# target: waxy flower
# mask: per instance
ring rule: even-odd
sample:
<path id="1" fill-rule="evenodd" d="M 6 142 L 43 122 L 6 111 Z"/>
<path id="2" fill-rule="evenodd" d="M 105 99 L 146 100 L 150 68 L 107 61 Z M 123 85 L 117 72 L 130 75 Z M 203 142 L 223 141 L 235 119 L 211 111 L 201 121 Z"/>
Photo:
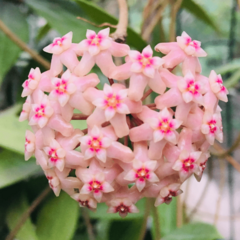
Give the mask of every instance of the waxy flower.
<path id="1" fill-rule="evenodd" d="M 93 175 L 85 175 L 83 176 L 84 180 L 84 184 L 85 183 L 80 192 L 82 194 L 87 194 L 92 193 L 94 198 L 99 202 L 101 201 L 103 193 L 108 193 L 114 191 L 113 187 L 106 181 L 105 182 L 105 177 L 104 173 L 97 173 Z"/>
<path id="2" fill-rule="evenodd" d="M 60 38 L 59 37 L 54 39 L 52 43 L 44 48 L 43 50 L 46 52 L 58 55 L 70 48 L 72 43 L 72 37 L 73 33 L 71 32 L 67 33 L 67 34 Z"/>
<path id="3" fill-rule="evenodd" d="M 203 99 L 202 94 L 204 91 L 202 86 L 200 82 L 196 82 L 194 77 L 189 71 L 189 73 L 185 75 L 183 79 L 178 80 L 178 87 L 181 92 L 182 92 L 182 96 L 185 102 L 188 103 L 191 101 L 193 101 L 200 104 L 203 104 Z"/>
<path id="4" fill-rule="evenodd" d="M 198 182 L 199 181 L 200 181 L 202 177 L 204 170 L 205 170 L 208 159 L 210 157 L 210 153 L 208 152 L 202 152 L 202 153 L 198 161 L 198 163 L 200 171 L 198 174 L 194 173 L 194 175 Z"/>
<path id="5" fill-rule="evenodd" d="M 63 171 L 65 163 L 65 159 L 64 158 L 66 154 L 65 151 L 55 139 L 52 139 L 50 143 L 50 146 L 44 147 L 44 152 L 47 154 L 48 158 L 48 163 L 50 168 L 55 167 L 61 171 Z"/>
<path id="6" fill-rule="evenodd" d="M 91 30 L 87 30 L 87 31 L 86 35 L 87 39 L 83 40 L 79 43 L 79 48 L 82 50 L 80 51 L 85 51 L 87 50 L 92 56 L 96 55 L 101 51 L 107 49 L 111 46 L 112 41 L 109 37 L 109 31 L 110 31 L 109 27 L 98 32 L 98 34 Z"/>
<path id="7" fill-rule="evenodd" d="M 46 172 L 45 170 L 46 179 L 47 177 L 48 181 L 50 187 L 53 191 L 56 196 L 59 196 L 61 189 L 61 184 L 59 179 L 56 174 L 53 170 L 47 170 Z"/>
<path id="8" fill-rule="evenodd" d="M 152 128 L 153 130 L 153 139 L 155 143 L 160 141 L 164 139 L 174 144 L 178 143 L 177 142 L 177 133 L 175 130 L 180 126 L 182 122 L 176 119 L 172 119 L 172 114 L 167 110 L 169 109 L 165 108 L 159 113 L 158 114 L 158 118 L 150 118 L 146 120 Z"/>
<path id="9" fill-rule="evenodd" d="M 207 56 L 206 52 L 201 48 L 201 42 L 196 40 L 192 40 L 190 36 L 185 32 L 183 32 L 182 35 L 177 37 L 177 42 L 180 47 L 184 50 L 186 54 L 197 57 L 203 57 Z"/>
<path id="10" fill-rule="evenodd" d="M 132 203 L 132 201 L 127 198 L 118 198 L 120 199 L 116 199 L 112 200 L 108 203 L 109 207 L 107 211 L 109 213 L 117 213 L 117 211 L 122 218 L 126 217 L 128 213 L 138 213 L 139 211 L 136 206 Z"/>
<path id="11" fill-rule="evenodd" d="M 194 173 L 195 173 L 198 175 L 200 172 L 199 166 L 198 166 L 197 162 L 200 157 L 202 153 L 202 152 L 199 151 L 189 152 L 185 150 L 183 150 L 180 155 L 178 160 L 175 163 L 172 170 L 179 171 L 179 175 L 180 179 L 182 182 L 186 180 L 188 177 Z"/>
<path id="12" fill-rule="evenodd" d="M 158 182 L 159 180 L 154 171 L 155 170 L 157 165 L 157 161 L 149 161 L 143 162 L 139 161 L 136 159 L 134 159 L 133 162 L 133 169 L 128 172 L 124 179 L 129 180 L 127 181 L 135 182 L 136 184 L 137 189 L 141 192 L 145 186 L 146 185 L 146 181 L 153 182 Z"/>
<path id="13" fill-rule="evenodd" d="M 77 193 L 77 194 L 72 195 L 71 197 L 78 202 L 79 202 L 79 206 L 81 207 L 85 207 L 91 210 L 91 211 L 95 211 L 97 207 L 97 201 L 93 198 L 88 195 L 84 194 Z"/>
<path id="14" fill-rule="evenodd" d="M 57 99 L 62 107 L 64 107 L 68 101 L 70 97 L 70 95 L 74 93 L 76 91 L 76 87 L 74 83 L 71 80 L 71 74 L 69 70 L 68 70 L 62 75 L 61 79 L 57 78 L 53 78 L 51 81 L 54 89 L 52 90 L 50 94 L 50 98 Z"/>
<path id="15" fill-rule="evenodd" d="M 217 114 L 215 114 L 212 116 L 208 114 L 207 113 L 205 117 L 204 115 L 204 121 L 201 127 L 201 131 L 205 136 L 209 144 L 213 145 L 214 143 L 215 138 L 220 142 L 224 141 L 223 140 L 222 124 L 219 121 Z"/>
<path id="16" fill-rule="evenodd" d="M 32 155 L 34 154 L 35 148 L 35 136 L 31 131 L 27 130 L 25 136 L 25 160 L 29 160 Z"/>
<path id="17" fill-rule="evenodd" d="M 106 148 L 107 148 L 111 145 L 112 141 L 110 138 L 104 137 L 99 128 L 95 125 L 91 131 L 91 134 L 87 136 L 81 137 L 80 140 L 81 144 L 83 144 L 87 146 L 87 148 L 85 151 L 85 159 L 88 159 L 94 157 L 94 156 L 103 162 L 106 162 L 107 157 L 107 153 Z"/>
<path id="18" fill-rule="evenodd" d="M 217 75 L 215 71 L 213 70 L 212 70 L 209 77 L 209 81 L 211 89 L 215 95 L 216 95 L 219 100 L 226 102 L 228 101 L 227 94 L 228 94 L 228 90 L 226 88 L 223 84 L 223 82 L 222 78 L 220 74 Z"/>
<path id="19" fill-rule="evenodd" d="M 50 104 L 50 102 L 48 99 L 47 95 L 43 95 L 43 97 L 38 104 L 33 104 L 32 107 L 33 115 L 30 120 L 29 125 L 37 125 L 41 128 L 43 128 L 47 123 L 49 119 L 53 114 L 53 109 Z"/>
<path id="20" fill-rule="evenodd" d="M 23 105 L 22 110 L 19 117 L 19 121 L 21 122 L 26 120 L 30 117 L 29 116 L 31 109 L 31 98 L 32 97 L 28 96 L 24 104 Z"/>
<path id="21" fill-rule="evenodd" d="M 157 197 L 154 206 L 155 204 L 155 208 L 156 207 L 163 203 L 169 204 L 172 200 L 172 197 L 175 197 L 179 195 L 183 192 L 180 188 L 181 184 L 175 183 L 173 183 L 161 189 L 161 190 L 158 197 Z"/>
<path id="22" fill-rule="evenodd" d="M 28 74 L 28 79 L 24 82 L 22 86 L 23 86 L 23 91 L 21 96 L 24 97 L 31 95 L 32 93 L 37 87 L 41 78 L 41 73 L 39 68 L 38 67 L 35 69 L 31 68 L 29 75 Z"/>
<path id="23" fill-rule="evenodd" d="M 142 54 L 140 52 L 136 51 L 130 51 L 129 54 L 130 59 L 133 63 L 131 66 L 131 71 L 137 73 L 142 73 L 146 76 L 150 78 L 153 78 L 156 70 L 157 69 L 163 64 L 163 61 L 158 57 L 152 57 L 153 53 L 152 49 L 151 48 L 149 44 L 148 46 L 143 49 Z"/>

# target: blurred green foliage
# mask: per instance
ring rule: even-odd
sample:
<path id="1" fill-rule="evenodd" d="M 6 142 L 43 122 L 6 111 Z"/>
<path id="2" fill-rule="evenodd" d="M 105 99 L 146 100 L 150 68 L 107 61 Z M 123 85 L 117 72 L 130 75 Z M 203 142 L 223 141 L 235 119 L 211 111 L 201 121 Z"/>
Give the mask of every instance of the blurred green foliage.
<path id="1" fill-rule="evenodd" d="M 43 176 L 42 172 L 36 164 L 34 158 L 25 163 L 23 156 L 24 148 L 24 134 L 28 126 L 26 122 L 18 123 L 18 115 L 20 111 L 19 96 L 21 85 L 27 76 L 28 68 L 39 65 L 12 42 L 0 30 L 0 82 L 2 82 L 0 93 L 1 110 L 0 116 L 0 239 L 4 239 L 17 223 L 19 218 L 47 184 L 47 180 Z M 85 38 L 86 29 L 90 28 L 97 31 L 97 28 L 83 21 L 76 19 L 78 15 L 98 24 L 105 22 L 116 24 L 118 19 L 102 8 L 108 4 L 109 0 L 90 1 L 78 0 L 73 1 L 63 0 L 26 0 L 22 1 L 14 0 L 0 0 L 0 19 L 21 39 L 50 61 L 50 56 L 40 50 L 51 41 L 53 37 L 65 34 L 70 31 L 74 32 L 73 42 L 79 42 Z M 240 70 L 239 31 L 236 35 L 237 41 L 236 45 L 235 58 L 234 62 L 227 62 L 227 50 L 230 14 L 230 2 L 214 0 L 184 0 L 177 20 L 180 24 L 176 31 L 185 31 L 195 39 L 202 41 L 202 45 L 208 53 L 209 57 L 200 61 L 207 76 L 212 68 L 218 67 L 218 72 L 224 75 L 232 74 L 226 83 L 228 87 L 238 87 L 240 76 Z M 77 203 L 72 200 L 68 195 L 62 192 L 59 198 L 52 195 L 43 202 L 29 219 L 25 223 L 17 235 L 18 240 L 67 240 L 88 239 L 87 230 Z M 184 226 L 180 229 L 176 229 L 176 200 L 169 205 L 162 205 L 157 208 L 155 216 L 151 215 L 149 219 L 147 239 L 155 239 L 156 223 L 160 223 L 161 236 L 166 240 L 185 240 L 189 239 L 200 240 L 211 240 L 221 238 L 214 226 L 202 223 L 191 223 Z M 145 199 L 136 204 L 141 213 L 129 215 L 124 221 L 117 215 L 105 213 L 107 208 L 104 204 L 100 204 L 96 213 L 89 213 L 97 240 L 119 239 L 130 240 L 138 240 L 144 219 L 145 207 Z M 132 48 L 140 50 L 146 45 L 140 34 L 140 30 L 142 22 L 142 11 L 147 1 L 129 0 L 130 26 L 128 30 L 127 42 Z M 163 26 L 166 39 L 169 33 L 169 7 L 163 14 Z M 160 41 L 159 26 L 157 25 L 151 36 L 151 45 Z M 74 122 L 74 126 L 82 129 L 86 128 L 86 122 Z M 236 18 L 240 18 L 239 13 Z"/>

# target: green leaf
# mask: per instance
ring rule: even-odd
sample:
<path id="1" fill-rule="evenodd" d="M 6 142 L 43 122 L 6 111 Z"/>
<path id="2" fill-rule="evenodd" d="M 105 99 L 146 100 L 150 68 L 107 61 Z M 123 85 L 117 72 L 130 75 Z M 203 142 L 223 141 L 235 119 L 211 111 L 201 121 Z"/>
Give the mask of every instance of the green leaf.
<path id="1" fill-rule="evenodd" d="M 19 193 L 15 195 L 18 197 L 11 199 L 11 203 L 8 209 L 6 218 L 7 224 L 10 230 L 11 230 L 15 227 L 23 213 L 27 210 L 29 206 L 27 200 L 26 196 L 22 193 L 20 195 Z M 35 226 L 32 223 L 30 218 L 28 218 L 24 224 L 21 227 L 16 236 L 16 239 L 21 240 L 38 240 L 35 230 Z"/>
<path id="2" fill-rule="evenodd" d="M 208 240 L 222 239 L 222 236 L 220 235 L 215 227 L 215 226 L 208 224 L 198 222 L 200 223 L 192 223 L 185 225 L 181 228 L 174 231 L 168 235 L 163 238 L 162 240 Z"/>
<path id="3" fill-rule="evenodd" d="M 101 24 L 105 22 L 116 25 L 118 22 L 118 20 L 116 18 L 109 14 L 105 11 L 94 4 L 93 3 L 82 0 L 75 0 L 81 8 L 88 16 L 92 21 L 97 24 Z M 142 50 L 147 44 L 141 37 L 138 33 L 135 32 L 132 28 L 128 27 L 127 32 L 128 36 L 127 37 L 127 44 L 137 49 L 138 50 Z"/>
<path id="4" fill-rule="evenodd" d="M 45 18 L 50 26 L 56 30 L 62 35 L 63 35 L 73 30 L 73 42 L 79 42 L 85 38 L 87 28 L 91 27 L 94 31 L 96 28 L 85 22 L 78 20 L 76 17 L 83 14 L 81 10 L 77 4 L 72 2 L 66 1 L 52 1 L 40 0 L 42 1 L 36 0 L 25 0 L 26 4 L 32 9 L 40 16 Z"/>
<path id="5" fill-rule="evenodd" d="M 176 202 L 177 202 L 176 198 L 173 198 L 172 202 L 168 205 L 166 204 L 162 204 L 156 208 L 154 207 L 155 214 L 152 214 L 153 218 L 153 223 L 151 229 L 153 236 L 155 236 L 155 232 L 156 230 L 155 228 L 157 224 L 155 223 L 159 223 L 160 232 L 162 237 L 168 234 L 174 230 L 176 229 Z"/>
<path id="6" fill-rule="evenodd" d="M 37 38 L 38 41 L 42 39 L 51 29 L 51 25 L 50 27 L 49 23 L 47 23 L 41 28 L 40 29 L 36 38 Z"/>
<path id="7" fill-rule="evenodd" d="M 48 200 L 42 208 L 39 213 L 37 220 L 37 235 L 40 240 L 44 240 L 48 239 L 55 240 L 72 240 L 77 225 L 79 214 L 79 206 L 77 202 L 70 198 L 65 192 L 61 192 L 60 196 L 58 198 L 54 197 Z"/>
<path id="8" fill-rule="evenodd" d="M 183 0 L 181 7 L 181 8 L 185 8 L 186 10 L 192 14 L 197 18 L 211 27 L 215 30 L 215 31 L 220 32 L 219 28 L 212 18 L 207 12 L 205 9 L 204 9 L 193 0 Z"/>
<path id="9" fill-rule="evenodd" d="M 25 162 L 24 160 L 24 156 L 21 154 L 16 153 L 5 149 L 1 149 L 0 152 L 0 160 L 1 158 L 0 165 L 0 188 L 1 188 L 5 187 L 22 180 L 34 175 L 42 171 L 39 166 L 36 165 L 36 161 L 33 159 L 28 160 L 30 161 Z"/>
<path id="10" fill-rule="evenodd" d="M 124 220 L 117 214 L 107 213 L 108 206 L 104 203 L 100 203 L 99 205 L 98 203 L 97 211 L 95 212 L 89 211 L 89 214 L 92 219 L 104 219 L 109 220 L 107 219 L 121 220 L 119 221 Z M 143 217 L 144 215 L 145 203 L 145 199 L 142 199 L 136 203 L 136 207 L 139 209 L 139 213 L 136 213 L 128 214 L 127 219 L 138 219 Z"/>
<path id="11" fill-rule="evenodd" d="M 218 68 L 216 70 L 217 73 L 223 75 L 227 73 L 231 73 L 239 69 L 240 69 L 240 60 L 238 59 L 236 60 L 235 60 Z"/>
<path id="12" fill-rule="evenodd" d="M 26 17 L 20 11 L 19 6 L 7 2 L 1 1 L 0 14 L 0 18 L 9 29 L 16 34 L 19 38 L 25 42 L 29 41 L 28 40 L 28 25 L 26 19 Z M 19 55 L 22 50 L 14 43 L 0 30 L 0 43 L 1 41 L 0 48 L 0 83 L 7 72 L 14 64 L 18 58 Z"/>
<path id="13" fill-rule="evenodd" d="M 131 220 L 125 219 L 124 221 L 118 220 L 120 221 L 115 220 L 111 222 L 111 225 L 109 231 L 109 239 L 120 240 L 138 240 L 140 235 L 143 222 L 143 219 L 139 219 Z"/>
<path id="14" fill-rule="evenodd" d="M 232 88 L 236 86 L 240 80 L 240 70 L 237 71 L 233 74 L 232 75 L 228 80 L 224 81 L 224 84 L 226 88 Z"/>

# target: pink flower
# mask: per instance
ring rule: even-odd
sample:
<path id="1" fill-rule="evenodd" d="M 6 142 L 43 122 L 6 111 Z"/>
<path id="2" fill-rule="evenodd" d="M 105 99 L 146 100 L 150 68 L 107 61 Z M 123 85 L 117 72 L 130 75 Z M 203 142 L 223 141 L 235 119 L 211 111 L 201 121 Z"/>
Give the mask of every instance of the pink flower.
<path id="1" fill-rule="evenodd" d="M 31 131 L 27 130 L 25 136 L 25 160 L 29 160 L 32 155 L 34 154 L 35 148 L 35 136 Z"/>
<path id="2" fill-rule="evenodd" d="M 212 70 L 209 77 L 209 81 L 211 89 L 215 95 L 216 95 L 219 100 L 226 102 L 228 101 L 227 94 L 228 94 L 228 90 L 226 88 L 223 84 L 223 82 L 222 78 L 220 74 L 218 76 L 214 70 Z"/>
<path id="3" fill-rule="evenodd" d="M 116 213 L 118 212 L 120 216 L 121 217 L 123 218 L 127 216 L 128 213 L 138 213 L 139 211 L 135 205 L 134 205 L 130 199 L 126 198 L 121 198 L 117 199 L 114 199 L 112 200 L 108 203 L 109 207 L 107 211 L 109 213 Z"/>
<path id="4" fill-rule="evenodd" d="M 163 61 L 158 57 L 152 57 L 153 53 L 152 49 L 151 48 L 149 44 L 148 46 L 143 49 L 142 54 L 140 52 L 136 51 L 131 51 L 129 52 L 129 56 L 132 62 L 133 62 L 131 66 L 131 71 L 137 73 L 141 73 L 141 72 L 146 76 L 150 78 L 153 78 L 156 70 L 157 69 L 163 64 Z"/>
<path id="5" fill-rule="evenodd" d="M 197 57 L 203 57 L 207 56 L 206 52 L 201 48 L 201 42 L 200 42 L 196 40 L 192 40 L 190 36 L 185 32 L 183 32 L 182 35 L 177 37 L 177 42 L 180 47 L 184 50 L 186 54 Z"/>
<path id="6" fill-rule="evenodd" d="M 178 143 L 177 142 L 177 132 L 175 131 L 182 123 L 182 122 L 176 119 L 172 119 L 172 114 L 167 110 L 169 109 L 165 108 L 159 113 L 158 114 L 158 118 L 150 118 L 147 120 L 145 121 L 150 125 L 153 130 L 153 139 L 155 143 L 165 139 L 170 142 L 174 144 Z"/>
<path id="7" fill-rule="evenodd" d="M 46 178 L 48 179 L 49 185 L 53 191 L 56 196 L 59 196 L 61 189 L 61 184 L 59 179 L 56 174 L 53 170 L 48 170 L 46 171 L 45 172 Z"/>
<path id="8" fill-rule="evenodd" d="M 26 120 L 30 117 L 29 116 L 31 109 L 31 98 L 32 97 L 28 96 L 24 104 L 23 105 L 22 110 L 19 117 L 19 121 L 21 122 Z"/>
<path id="9" fill-rule="evenodd" d="M 123 103 L 125 102 L 124 101 L 127 96 L 127 89 L 123 89 L 118 91 L 119 92 L 114 91 L 114 89 L 110 86 L 106 84 L 105 84 L 103 89 L 104 95 L 104 96 L 105 97 L 96 99 L 93 103 L 95 106 L 100 108 L 104 110 L 105 117 L 107 121 L 111 120 L 115 115 L 116 113 L 125 114 L 129 114 L 130 112 L 127 105 Z"/>
<path id="10" fill-rule="evenodd" d="M 31 95 L 32 93 L 37 87 L 40 81 L 41 77 L 41 73 L 39 68 L 38 67 L 35 69 L 31 68 L 29 75 L 28 74 L 28 79 L 24 82 L 22 86 L 24 87 L 22 88 L 24 88 L 21 96 L 24 97 Z"/>
<path id="11" fill-rule="evenodd" d="M 57 99 L 62 107 L 64 107 L 68 101 L 71 95 L 76 91 L 76 87 L 72 81 L 71 80 L 71 74 L 69 70 L 68 70 L 62 75 L 61 79 L 57 78 L 54 78 L 51 80 L 54 87 L 54 91 L 53 89 L 50 94 L 50 98 Z"/>
<path id="12" fill-rule="evenodd" d="M 195 101 L 196 103 L 203 104 L 203 99 L 202 94 L 204 91 L 202 86 L 200 82 L 196 82 L 194 77 L 189 71 L 189 73 L 185 75 L 183 79 L 178 80 L 178 87 L 181 92 L 182 92 L 182 96 L 185 102 L 188 103 L 191 101 Z"/>
<path id="13" fill-rule="evenodd" d="M 73 33 L 71 32 L 67 33 L 67 34 L 60 38 L 59 37 L 54 39 L 52 43 L 44 48 L 43 50 L 46 52 L 58 55 L 70 48 L 72 43 L 72 37 Z"/>
<path id="14" fill-rule="evenodd" d="M 64 159 L 66 154 L 65 151 L 55 139 L 52 139 L 50 143 L 50 146 L 44 147 L 44 151 L 48 156 L 48 160 L 49 166 L 50 168 L 55 167 L 61 171 L 63 171 L 65 164 L 65 159 Z"/>
<path id="15" fill-rule="evenodd" d="M 175 183 L 173 183 L 161 189 L 161 190 L 158 197 L 157 197 L 154 206 L 155 204 L 155 208 L 156 207 L 163 203 L 169 204 L 172 200 L 172 197 L 175 197 L 179 195 L 183 192 L 180 188 L 181 184 Z"/>
<path id="16" fill-rule="evenodd" d="M 175 163 L 172 170 L 179 171 L 179 175 L 180 179 L 182 182 L 186 180 L 192 173 L 196 173 L 198 175 L 200 172 L 199 166 L 198 166 L 197 162 L 200 157 L 202 153 L 202 152 L 199 151 L 189 152 L 185 150 L 183 150 L 180 155 L 178 160 Z"/>
<path id="17" fill-rule="evenodd" d="M 109 34 L 110 28 L 106 28 L 98 32 L 98 34 L 91 30 L 87 30 L 86 36 L 87 38 L 79 43 L 79 48 L 81 51 L 85 51 L 87 50 L 90 54 L 92 56 L 97 55 L 100 51 L 108 49 L 111 45 L 112 42 L 110 38 L 109 39 Z"/>
<path id="18" fill-rule="evenodd" d="M 82 144 L 88 147 L 87 148 L 85 151 L 85 159 L 88 159 L 94 157 L 94 156 L 103 162 L 106 162 L 107 157 L 107 153 L 106 148 L 107 148 L 111 145 L 112 141 L 112 140 L 106 137 L 104 137 L 100 130 L 97 126 L 94 126 L 91 132 L 92 133 L 87 136 L 81 137 L 80 140 L 81 144 Z"/>
<path id="19" fill-rule="evenodd" d="M 212 116 L 209 114 L 205 114 L 202 126 L 201 127 L 201 131 L 205 136 L 208 142 L 212 145 L 214 144 L 214 140 L 215 138 L 220 142 L 224 141 L 223 140 L 222 124 L 221 123 L 218 118 L 217 114 L 215 114 Z"/>
<path id="20" fill-rule="evenodd" d="M 34 115 L 32 116 L 30 120 L 29 125 L 37 125 L 41 128 L 43 128 L 47 123 L 49 119 L 53 114 L 53 109 L 51 106 L 47 95 L 43 95 L 43 98 L 41 99 L 39 104 L 33 104 L 32 106 L 32 110 Z"/>
<path id="21" fill-rule="evenodd" d="M 105 177 L 104 173 L 97 173 L 93 175 L 85 175 L 83 176 L 84 182 L 85 183 L 80 192 L 82 194 L 87 194 L 92 193 L 94 198 L 99 202 L 101 201 L 103 193 L 108 193 L 114 191 L 113 187 L 106 181 L 105 182 Z"/>
<path id="22" fill-rule="evenodd" d="M 205 170 L 208 159 L 210 157 L 210 153 L 208 152 L 202 152 L 202 153 L 198 161 L 198 163 L 200 171 L 198 174 L 194 173 L 194 175 L 198 182 L 199 181 L 200 181 L 202 177 L 204 170 Z"/>
<path id="23" fill-rule="evenodd" d="M 93 198 L 88 195 L 84 194 L 77 193 L 77 194 L 72 195 L 71 197 L 75 200 L 79 202 L 79 206 L 81 207 L 85 207 L 91 210 L 92 211 L 96 211 L 97 205 L 97 201 Z"/>
<path id="24" fill-rule="evenodd" d="M 154 172 L 156 168 L 157 164 L 157 161 L 150 161 L 142 162 L 136 159 L 134 159 L 133 162 L 133 169 L 128 172 L 124 179 L 128 180 L 129 181 L 137 183 L 135 184 L 140 193 L 146 185 L 146 181 L 153 182 L 158 182 L 159 180 L 155 173 Z"/>

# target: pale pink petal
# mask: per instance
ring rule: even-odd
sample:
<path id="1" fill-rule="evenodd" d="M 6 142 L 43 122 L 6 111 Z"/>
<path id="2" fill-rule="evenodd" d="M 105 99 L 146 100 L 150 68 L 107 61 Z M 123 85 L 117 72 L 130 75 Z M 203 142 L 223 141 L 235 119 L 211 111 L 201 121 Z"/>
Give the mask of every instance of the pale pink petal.
<path id="1" fill-rule="evenodd" d="M 97 107 L 104 109 L 106 106 L 106 100 L 102 98 L 98 98 L 92 102 L 94 106 L 95 105 Z"/>
<path id="2" fill-rule="evenodd" d="M 107 148 L 111 145 L 112 141 L 110 138 L 104 137 L 101 139 L 101 143 L 103 148 Z"/>
<path id="3" fill-rule="evenodd" d="M 164 138 L 165 134 L 161 131 L 159 130 L 155 130 L 153 133 L 153 138 L 155 143 L 160 141 Z"/>
<path id="4" fill-rule="evenodd" d="M 113 108 L 111 107 L 107 107 L 109 108 L 106 108 L 105 113 L 105 117 L 107 121 L 111 120 L 114 116 L 116 112 L 117 111 Z"/>
<path id="5" fill-rule="evenodd" d="M 133 204 L 132 204 L 129 209 L 129 212 L 132 213 L 138 213 L 139 211 L 135 205 Z"/>
<path id="6" fill-rule="evenodd" d="M 139 192 L 141 192 L 145 186 L 146 184 L 145 180 L 143 179 L 138 179 L 136 182 L 136 186 Z"/>
<path id="7" fill-rule="evenodd" d="M 94 198 L 99 202 L 101 201 L 102 197 L 102 192 L 100 191 L 94 191 L 93 194 Z"/>
<path id="8" fill-rule="evenodd" d="M 80 138 L 80 142 L 85 145 L 90 145 L 91 143 L 92 138 L 89 136 L 84 136 Z"/>
<path id="9" fill-rule="evenodd" d="M 96 157 L 100 160 L 105 163 L 106 161 L 106 150 L 104 149 L 99 149 L 96 153 Z"/>
<path id="10" fill-rule="evenodd" d="M 150 172 L 147 179 L 149 182 L 159 182 L 159 178 L 157 176 L 154 172 Z"/>
<path id="11" fill-rule="evenodd" d="M 40 128 L 42 128 L 47 124 L 48 120 L 49 119 L 43 116 L 38 120 L 38 124 Z"/>
<path id="12" fill-rule="evenodd" d="M 86 35 L 87 39 L 92 39 L 96 37 L 96 35 L 95 31 L 87 29 Z"/>
<path id="13" fill-rule="evenodd" d="M 165 139 L 170 142 L 174 144 L 177 144 L 177 139 L 176 135 L 172 130 L 170 133 L 169 131 L 166 135 L 165 133 Z"/>
<path id="14" fill-rule="evenodd" d="M 142 64 L 138 61 L 136 62 L 134 62 L 131 66 L 131 71 L 133 72 L 140 73 L 142 70 Z"/>
<path id="15" fill-rule="evenodd" d="M 97 138 L 101 137 L 100 136 L 100 130 L 96 125 L 92 128 L 91 133 L 92 137 Z"/>
<path id="16" fill-rule="evenodd" d="M 186 103 L 188 103 L 192 101 L 193 99 L 193 95 L 189 92 L 184 92 L 182 95 L 183 98 Z"/>
<path id="17" fill-rule="evenodd" d="M 64 107 L 68 101 L 70 97 L 68 97 L 70 96 L 66 93 L 59 95 L 58 99 L 61 106 Z"/>
<path id="18" fill-rule="evenodd" d="M 126 180 L 133 182 L 136 180 L 136 172 L 134 170 L 130 170 L 124 178 Z"/>
<path id="19" fill-rule="evenodd" d="M 157 164 L 157 161 L 148 161 L 146 162 L 145 163 L 145 168 L 149 170 L 154 171 Z"/>
<path id="20" fill-rule="evenodd" d="M 145 75 L 150 78 L 153 78 L 155 73 L 155 70 L 153 66 L 149 65 L 150 66 L 146 66 L 143 71 L 144 75 Z"/>
<path id="21" fill-rule="evenodd" d="M 129 52 L 129 55 L 130 59 L 134 60 L 135 61 L 136 61 L 142 58 L 142 56 L 140 52 L 133 50 Z"/>
<path id="22" fill-rule="evenodd" d="M 92 151 L 89 147 L 85 152 L 85 156 L 84 156 L 86 160 L 91 158 L 95 156 L 95 153 L 93 149 Z"/>
<path id="23" fill-rule="evenodd" d="M 100 51 L 99 47 L 96 45 L 90 45 L 88 49 L 89 52 L 91 56 L 93 56 L 97 55 Z"/>
<path id="24" fill-rule="evenodd" d="M 99 31 L 97 35 L 99 36 L 97 37 L 103 38 L 107 38 L 108 37 L 110 32 L 110 28 L 109 27 L 104 29 Z"/>
<path id="25" fill-rule="evenodd" d="M 90 189 L 89 184 L 84 184 L 80 191 L 80 194 L 89 194 L 91 191 L 91 187 Z"/>
<path id="26" fill-rule="evenodd" d="M 114 189 L 109 183 L 105 181 L 102 185 L 102 191 L 105 193 L 111 192 L 115 190 Z"/>
<path id="27" fill-rule="evenodd" d="M 129 109 L 127 105 L 123 103 L 121 103 L 117 105 L 117 112 L 123 114 L 129 114 L 130 113 Z"/>
<path id="28" fill-rule="evenodd" d="M 145 58 L 149 58 L 152 57 L 153 52 L 151 46 L 149 45 L 143 49 L 142 54 Z"/>
<path id="29" fill-rule="evenodd" d="M 104 86 L 103 91 L 106 96 L 112 95 L 113 94 L 113 90 L 112 87 L 107 84 L 104 84 Z"/>

